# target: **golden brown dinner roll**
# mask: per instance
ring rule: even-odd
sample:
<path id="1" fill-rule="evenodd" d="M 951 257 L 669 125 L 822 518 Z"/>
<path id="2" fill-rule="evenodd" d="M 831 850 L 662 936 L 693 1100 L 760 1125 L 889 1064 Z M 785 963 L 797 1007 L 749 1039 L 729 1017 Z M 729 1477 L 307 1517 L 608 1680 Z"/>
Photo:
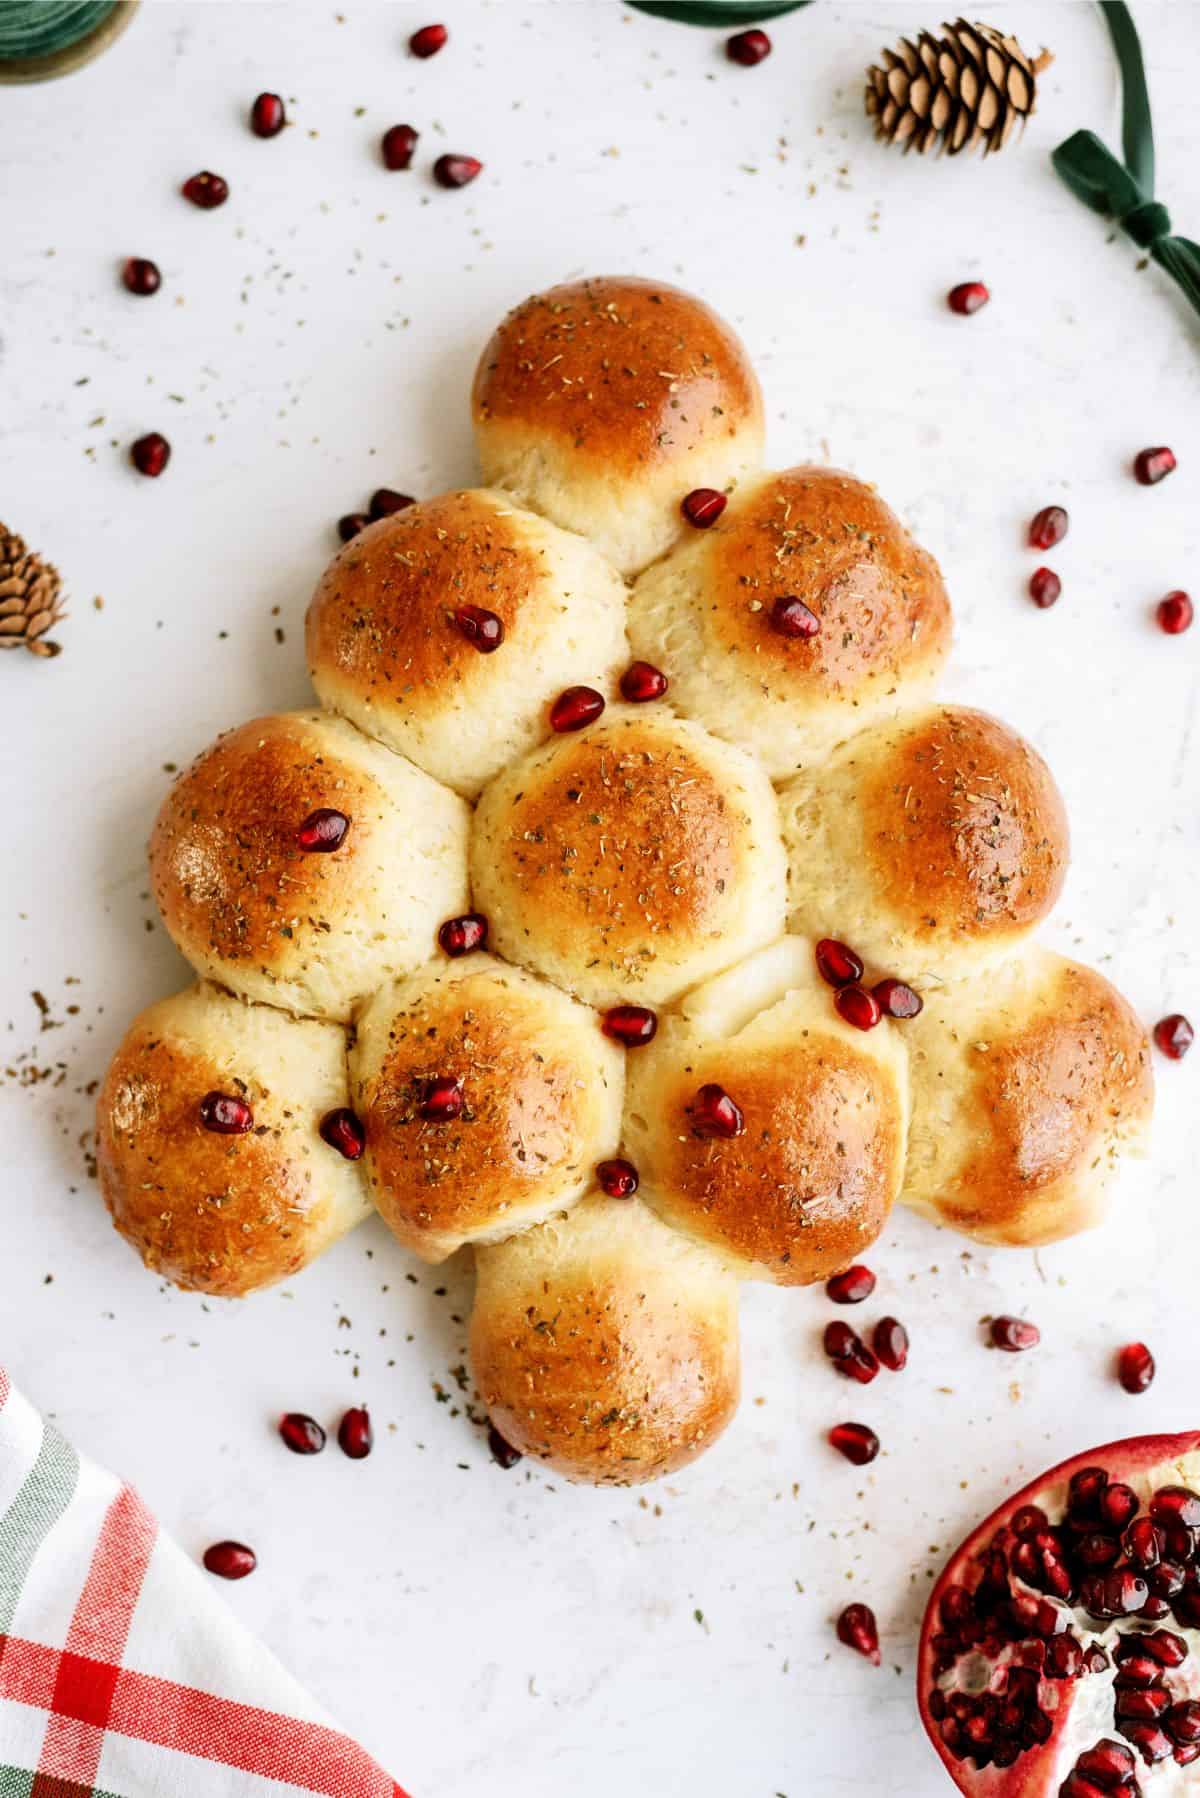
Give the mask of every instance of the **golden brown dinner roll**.
<path id="1" fill-rule="evenodd" d="M 639 1170 L 642 1194 L 668 1223 L 717 1250 L 739 1276 L 798 1286 L 823 1279 L 854 1262 L 879 1235 L 903 1180 L 908 1103 L 908 1070 L 898 1027 L 886 1024 L 866 1034 L 842 1022 L 834 1007 L 832 991 L 816 973 L 811 943 L 792 936 L 771 945 L 688 995 L 675 1013 L 661 1019 L 655 1042 L 629 1057 L 625 1131 L 626 1152 Z M 724 1135 L 712 1128 L 707 1089 L 715 1087 L 734 1103 Z"/>
<path id="2" fill-rule="evenodd" d="M 624 1071 L 622 1052 L 603 1034 L 597 1013 L 532 975 L 480 954 L 458 961 L 434 963 L 376 993 L 361 1015 L 351 1061 L 354 1104 L 366 1130 L 368 1179 L 376 1206 L 400 1240 L 427 1260 L 440 1261 L 466 1241 L 489 1240 L 527 1226 L 572 1203 L 591 1184 L 595 1162 L 614 1154 L 619 1140 Z"/>
<path id="3" fill-rule="evenodd" d="M 463 801 L 420 770 L 336 717 L 316 712 L 265 716 L 224 734 L 175 781 L 160 810 L 149 845 L 153 888 L 164 922 L 176 945 L 200 972 L 241 994 L 304 1014 L 347 1019 L 355 1003 L 387 977 L 418 965 L 432 953 L 438 923 L 465 908 L 467 809 Z"/>
<path id="4" fill-rule="evenodd" d="M 345 1032 L 340 1027 L 246 1002 L 202 982 L 148 1008 L 131 1025 L 108 1070 L 97 1103 L 97 1160 L 101 1190 L 117 1229 L 138 1251 L 149 1268 L 179 1286 L 225 1297 L 240 1296 L 293 1275 L 371 1212 L 359 1168 L 320 1136 L 321 1121 L 347 1105 Z"/>
<path id="5" fill-rule="evenodd" d="M 1098 1224 L 1121 1155 L 1143 1153 L 1154 1094 L 1146 1034 L 1128 1003 L 1099 973 L 1032 945 L 982 980 L 964 980 L 927 994 L 924 1013 L 908 1025 L 913 1104 L 909 1154 L 902 1200 L 939 1221 L 987 1242 L 1033 1247 Z"/>
<path id="6" fill-rule="evenodd" d="M 306 621 L 310 673 L 321 701 L 461 793 L 473 797 L 486 780 L 545 736 L 548 703 L 572 682 L 607 688 L 625 660 L 625 584 L 589 543 L 518 507 L 510 495 L 479 490 L 448 493 L 380 520 L 351 540 L 329 566 L 317 587 Z"/>
<path id="7" fill-rule="evenodd" d="M 760 755 L 774 778 L 791 774 L 904 698 L 918 700 L 932 686 L 948 653 L 951 629 L 949 602 L 936 564 L 871 488 L 836 469 L 803 466 L 745 483 L 714 527 L 693 534 L 636 581 L 628 623 L 634 652 L 669 676 L 671 700 L 684 714 Z"/>
<path id="8" fill-rule="evenodd" d="M 615 1200 L 593 1193 L 563 1216 L 477 1252 L 478 1282 L 470 1332 L 470 1353 L 476 1385 L 496 1427 L 510 1444 L 572 1480 L 627 1486 L 679 1470 L 711 1445 L 735 1412 L 739 1395 L 739 1343 L 736 1281 L 717 1259 L 668 1228 L 637 1200 Z"/>
<path id="9" fill-rule="evenodd" d="M 529 298 L 508 315 L 481 354 L 472 393 L 475 436 L 484 477 L 559 524 L 587 536 L 626 576 L 635 573 L 670 546 L 684 527 L 679 505 L 698 486 L 724 490 L 761 465 L 763 432 L 762 403 L 758 383 L 743 347 L 731 329 L 703 302 L 667 284 L 631 277 L 609 277 L 568 283 Z"/>
<path id="10" fill-rule="evenodd" d="M 978 710 L 933 705 L 869 727 L 841 746 L 828 761 L 787 783 L 780 795 L 789 864 L 790 928 L 816 938 L 829 936 L 848 942 L 868 961 L 925 989 L 933 978 L 951 978 L 1008 954 L 1051 909 L 1061 890 L 1068 859 L 1068 830 L 1061 797 L 1042 758 L 1010 728 Z"/>
<path id="11" fill-rule="evenodd" d="M 632 999 L 652 1005 L 665 1001 L 780 933 L 784 914 L 784 862 L 775 797 L 764 771 L 742 751 L 659 708 L 614 707 L 584 732 L 556 737 L 501 774 L 482 794 L 472 828 L 471 867 L 476 904 L 489 916 L 494 948 L 597 1005 Z"/>

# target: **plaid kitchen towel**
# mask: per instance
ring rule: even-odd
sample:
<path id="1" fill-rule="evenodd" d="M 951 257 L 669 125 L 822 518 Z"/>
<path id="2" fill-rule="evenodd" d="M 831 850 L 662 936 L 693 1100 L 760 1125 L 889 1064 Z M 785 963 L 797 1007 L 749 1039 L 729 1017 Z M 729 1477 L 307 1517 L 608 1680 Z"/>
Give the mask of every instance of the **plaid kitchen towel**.
<path id="1" fill-rule="evenodd" d="M 406 1798 L 401 1788 L 353 1742 L 336 1730 L 267 1650 L 237 1623 L 203 1572 L 163 1533 L 132 1490 L 84 1459 L 14 1389 L 0 1365 L 0 1798 L 270 1798 L 317 1792 L 333 1798 Z"/>

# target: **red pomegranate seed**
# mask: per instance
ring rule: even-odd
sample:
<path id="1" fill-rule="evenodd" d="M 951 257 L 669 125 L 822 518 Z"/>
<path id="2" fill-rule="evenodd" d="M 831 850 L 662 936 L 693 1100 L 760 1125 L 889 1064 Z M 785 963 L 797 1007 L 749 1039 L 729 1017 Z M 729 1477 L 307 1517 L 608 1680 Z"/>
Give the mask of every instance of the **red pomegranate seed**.
<path id="1" fill-rule="evenodd" d="M 456 1076 L 440 1075 L 426 1081 L 424 1097 L 420 1107 L 420 1116 L 429 1121 L 452 1121 L 460 1116 L 464 1107 L 464 1096 L 461 1082 Z"/>
<path id="2" fill-rule="evenodd" d="M 1061 581 L 1057 574 L 1048 567 L 1042 566 L 1035 570 L 1029 581 L 1029 593 L 1035 604 L 1042 609 L 1048 609 L 1056 603 L 1061 594 Z"/>
<path id="3" fill-rule="evenodd" d="M 552 729 L 559 733 L 573 732 L 583 728 L 597 719 L 605 709 L 605 700 L 601 694 L 588 686 L 572 686 L 557 697 L 550 708 L 549 719 Z"/>
<path id="4" fill-rule="evenodd" d="M 1159 1531 L 1149 1517 L 1139 1517 L 1130 1523 L 1123 1538 L 1123 1545 L 1128 1558 L 1135 1568 L 1145 1572 L 1159 1565 L 1161 1550 Z"/>
<path id="5" fill-rule="evenodd" d="M 385 167 L 393 172 L 410 168 L 419 137 L 418 132 L 409 124 L 397 124 L 387 130 L 381 138 L 381 153 Z"/>
<path id="6" fill-rule="evenodd" d="M 833 987 L 840 987 L 860 981 L 864 970 L 863 962 L 853 949 L 838 939 L 819 939 L 814 950 L 817 968 L 823 980 Z"/>
<path id="7" fill-rule="evenodd" d="M 860 1466 L 868 1464 L 876 1458 L 880 1447 L 879 1438 L 873 1430 L 861 1423 L 848 1422 L 833 1426 L 828 1433 L 829 1443 L 851 1463 Z"/>
<path id="8" fill-rule="evenodd" d="M 900 1371 L 906 1366 L 909 1347 L 909 1338 L 906 1328 L 895 1318 L 889 1316 L 878 1320 L 872 1335 L 872 1347 L 879 1361 L 892 1371 Z"/>
<path id="9" fill-rule="evenodd" d="M 745 30 L 732 35 L 726 41 L 725 49 L 727 58 L 741 66 L 749 67 L 759 64 L 771 53 L 772 47 L 771 41 L 766 32 L 757 28 Z"/>
<path id="10" fill-rule="evenodd" d="M 836 1622 L 836 1632 L 839 1640 L 878 1666 L 880 1662 L 880 1655 L 876 1620 L 870 1608 L 863 1603 L 852 1603 L 843 1609 Z"/>
<path id="11" fill-rule="evenodd" d="M 1156 484 L 1176 469 L 1177 460 L 1170 447 L 1160 447 L 1144 449 L 1137 454 L 1134 460 L 1133 467 L 1135 478 L 1139 483 L 1147 486 Z"/>
<path id="12" fill-rule="evenodd" d="M 1169 1014 L 1156 1023 L 1153 1030 L 1154 1041 L 1162 1053 L 1172 1060 L 1179 1061 L 1186 1055 L 1193 1043 L 1194 1031 L 1187 1017 L 1182 1014 Z"/>
<path id="13" fill-rule="evenodd" d="M 823 1348 L 837 1371 L 861 1384 L 868 1384 L 875 1378 L 878 1371 L 878 1363 L 874 1354 L 848 1324 L 834 1321 L 826 1326 L 823 1336 Z"/>
<path id="14" fill-rule="evenodd" d="M 615 1158 L 600 1162 L 596 1168 L 596 1176 L 602 1191 L 608 1196 L 615 1198 L 630 1198 L 638 1191 L 639 1177 L 634 1165 L 623 1159 Z"/>
<path id="15" fill-rule="evenodd" d="M 1001 1315 L 992 1319 L 990 1326 L 990 1337 L 992 1345 L 1007 1352 L 1021 1352 L 1037 1346 L 1040 1341 L 1040 1330 L 1032 1322 L 1009 1315 Z"/>
<path id="16" fill-rule="evenodd" d="M 856 1028 L 864 1031 L 872 1029 L 878 1025 L 882 1017 L 882 1009 L 874 994 L 855 984 L 839 987 L 834 996 L 835 1007 L 844 1020 Z"/>
<path id="17" fill-rule="evenodd" d="M 150 296 L 157 292 L 161 285 L 161 274 L 156 264 L 151 260 L 144 258 L 130 257 L 125 262 L 122 269 L 122 282 L 130 293 L 141 296 Z"/>
<path id="18" fill-rule="evenodd" d="M 369 514 L 372 521 L 391 516 L 414 505 L 416 501 L 414 497 L 392 489 L 381 487 L 372 494 L 369 504 Z"/>
<path id="19" fill-rule="evenodd" d="M 1156 615 L 1159 628 L 1167 635 L 1181 634 L 1189 629 L 1193 621 L 1194 607 L 1189 595 L 1184 590 L 1172 590 L 1157 604 Z"/>
<path id="20" fill-rule="evenodd" d="M 1164 1717 L 1164 1726 L 1175 1742 L 1186 1745 L 1200 1742 L 1200 1701 L 1186 1700 L 1173 1705 Z"/>
<path id="21" fill-rule="evenodd" d="M 366 1144 L 366 1136 L 362 1122 L 350 1108 L 337 1108 L 325 1114 L 319 1125 L 319 1134 L 328 1145 L 334 1148 L 347 1160 L 355 1161 L 361 1158 Z"/>
<path id="22" fill-rule="evenodd" d="M 205 210 L 213 209 L 225 203 L 229 195 L 229 186 L 224 178 L 210 171 L 203 170 L 188 178 L 182 185 L 181 192 L 193 205 Z"/>
<path id="23" fill-rule="evenodd" d="M 503 622 L 495 613 L 472 604 L 463 604 L 453 613 L 453 621 L 460 632 L 481 654 L 491 654 L 503 644 L 505 634 Z"/>
<path id="24" fill-rule="evenodd" d="M 1101 1494 L 1107 1488 L 1108 1478 L 1106 1470 L 1098 1466 L 1085 1466 L 1072 1474 L 1068 1487 L 1068 1511 L 1073 1518 L 1089 1518 L 1097 1514 Z"/>
<path id="25" fill-rule="evenodd" d="M 252 105 L 249 117 L 250 126 L 253 133 L 261 138 L 271 138 L 279 134 L 287 123 L 283 99 L 277 93 L 263 92 L 258 95 Z"/>
<path id="26" fill-rule="evenodd" d="M 605 1034 L 626 1048 L 637 1048 L 650 1043 L 656 1034 L 658 1021 L 656 1012 L 647 1007 L 631 1004 L 621 1004 L 611 1008 L 602 1017 L 602 1028 Z"/>
<path id="27" fill-rule="evenodd" d="M 634 661 L 623 673 L 620 680 L 620 693 L 628 703 L 644 703 L 659 699 L 667 692 L 669 682 L 666 675 L 652 665 L 644 661 Z"/>
<path id="28" fill-rule="evenodd" d="M 373 1444 L 373 1434 L 367 1407 L 352 1407 L 345 1412 L 338 1426 L 337 1438 L 339 1446 L 347 1457 L 356 1460 L 365 1458 L 370 1454 Z"/>
<path id="29" fill-rule="evenodd" d="M 1057 505 L 1051 505 L 1040 510 L 1034 517 L 1029 525 L 1028 540 L 1031 546 L 1040 549 L 1049 549 L 1061 541 L 1067 533 L 1069 526 L 1069 516 L 1065 509 Z"/>
<path id="30" fill-rule="evenodd" d="M 1179 1485 L 1169 1485 L 1155 1491 L 1150 1502 L 1150 1514 L 1155 1522 L 1165 1525 L 1181 1525 L 1190 1531 L 1200 1527 L 1200 1496 L 1190 1489 Z"/>
<path id="31" fill-rule="evenodd" d="M 414 32 L 409 40 L 409 50 L 413 55 L 423 59 L 430 58 L 443 48 L 448 38 L 448 28 L 443 24 L 438 23 L 425 26 Z"/>
<path id="32" fill-rule="evenodd" d="M 1161 1728 L 1149 1723 L 1131 1721 L 1121 1727 L 1121 1732 L 1134 1746 L 1147 1764 L 1152 1765 L 1169 1757 L 1171 1753 L 1171 1743 Z"/>
<path id="33" fill-rule="evenodd" d="M 492 1423 L 488 1425 L 488 1446 L 493 1460 L 504 1470 L 509 1470 L 523 1458 L 522 1454 L 505 1439 Z"/>
<path id="34" fill-rule="evenodd" d="M 1139 1501 L 1135 1492 L 1128 1486 L 1119 1482 L 1114 1482 L 1105 1488 L 1098 1501 L 1098 1509 L 1101 1520 L 1112 1529 L 1121 1530 L 1133 1519 L 1139 1508 Z"/>
<path id="35" fill-rule="evenodd" d="M 1140 1648 L 1163 1666 L 1177 1667 L 1186 1660 L 1190 1651 L 1188 1643 L 1183 1637 L 1166 1630 L 1157 1630 L 1137 1636 L 1134 1640 Z"/>
<path id="36" fill-rule="evenodd" d="M 254 1551 L 246 1545 L 226 1540 L 213 1545 L 204 1552 L 203 1565 L 211 1573 L 226 1580 L 240 1580 L 254 1571 L 258 1561 Z"/>
<path id="37" fill-rule="evenodd" d="M 456 958 L 486 947 L 488 932 L 488 920 L 482 913 L 469 913 L 446 920 L 438 930 L 438 943 L 448 956 Z"/>
<path id="38" fill-rule="evenodd" d="M 782 636 L 794 639 L 810 640 L 817 635 L 820 629 L 820 619 L 799 597 L 787 595 L 778 597 L 771 608 L 770 621 L 772 629 Z"/>
<path id="39" fill-rule="evenodd" d="M 343 516 L 338 520 L 337 529 L 340 540 L 344 543 L 349 541 L 366 527 L 372 521 L 366 513 L 352 513 Z"/>
<path id="40" fill-rule="evenodd" d="M 465 187 L 477 177 L 483 168 L 483 163 L 473 156 L 459 154 L 443 154 L 436 159 L 433 169 L 434 178 L 439 185 L 445 188 L 454 189 Z"/>
<path id="41" fill-rule="evenodd" d="M 826 1284 L 826 1295 L 834 1302 L 840 1304 L 857 1304 L 869 1297 L 876 1287 L 876 1277 L 866 1265 L 856 1264 L 829 1279 Z"/>
<path id="42" fill-rule="evenodd" d="M 316 809 L 307 816 L 296 831 L 296 842 L 299 849 L 306 853 L 329 853 L 338 849 L 344 841 L 350 827 L 350 819 L 342 812 L 333 808 L 322 807 Z"/>
<path id="43" fill-rule="evenodd" d="M 1048 1522 L 1046 1514 L 1040 1507 L 1031 1504 L 1020 1507 L 1011 1518 L 1010 1525 L 1015 1535 L 1020 1539 L 1031 1537 L 1047 1528 Z"/>
<path id="44" fill-rule="evenodd" d="M 160 432 L 151 432 L 137 439 L 131 446 L 130 459 L 140 474 L 151 478 L 158 478 L 166 468 L 171 456 L 171 448 L 169 442 Z"/>
<path id="45" fill-rule="evenodd" d="M 326 1442 L 326 1433 L 320 1424 L 310 1416 L 300 1413 L 287 1413 L 281 1417 L 278 1427 L 279 1434 L 289 1451 L 299 1455 L 312 1455 L 322 1451 Z"/>
<path id="46" fill-rule="evenodd" d="M 990 301 L 990 293 L 986 285 L 978 281 L 960 283 L 952 288 L 947 295 L 947 303 L 950 309 L 958 315 L 967 316 L 974 314 Z"/>
<path id="47" fill-rule="evenodd" d="M 1076 1679 L 1083 1668 L 1083 1649 L 1077 1639 L 1068 1632 L 1062 1632 L 1050 1638 L 1046 1645 L 1045 1668 L 1046 1676 L 1055 1679 Z"/>
<path id="48" fill-rule="evenodd" d="M 1136 1760 L 1130 1749 L 1109 1738 L 1103 1738 L 1091 1748 L 1080 1754 L 1075 1766 L 1081 1774 L 1107 1791 L 1112 1787 L 1127 1784 L 1133 1779 L 1136 1769 Z"/>
<path id="49" fill-rule="evenodd" d="M 923 1000 L 917 992 L 906 983 L 898 979 L 890 977 L 880 981 L 871 990 L 884 1015 L 896 1020 L 907 1020 L 919 1015 L 923 1008 Z"/>
<path id="50" fill-rule="evenodd" d="M 708 1137 L 731 1138 L 741 1135 L 745 1128 L 744 1116 L 740 1108 L 723 1087 L 715 1083 L 706 1083 L 699 1088 L 692 1109 L 692 1125 L 697 1134 Z"/>
<path id="51" fill-rule="evenodd" d="M 702 487 L 690 491 L 681 502 L 681 511 L 688 522 L 698 529 L 707 529 L 721 516 L 727 504 L 727 496 L 718 490 Z"/>
<path id="52" fill-rule="evenodd" d="M 240 1097 L 210 1090 L 201 1100 L 199 1106 L 199 1121 L 206 1130 L 220 1135 L 238 1135 L 248 1133 L 253 1127 L 253 1115 L 250 1105 Z"/>
<path id="53" fill-rule="evenodd" d="M 1124 1390 L 1132 1395 L 1146 1391 L 1154 1379 L 1156 1369 L 1153 1355 L 1144 1343 L 1134 1342 L 1125 1345 L 1119 1352 L 1117 1364 L 1118 1378 Z"/>

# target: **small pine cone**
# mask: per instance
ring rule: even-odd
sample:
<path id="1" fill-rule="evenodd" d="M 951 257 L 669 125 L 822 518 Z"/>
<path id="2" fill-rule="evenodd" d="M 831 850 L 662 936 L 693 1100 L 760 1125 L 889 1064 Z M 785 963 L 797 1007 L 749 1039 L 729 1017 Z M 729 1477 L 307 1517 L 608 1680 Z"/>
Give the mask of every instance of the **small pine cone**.
<path id="1" fill-rule="evenodd" d="M 0 524 L 0 649 L 24 647 L 37 656 L 45 658 L 57 656 L 62 646 L 48 639 L 46 633 L 64 617 L 61 601 L 61 581 L 57 570 L 30 551 L 19 536 Z"/>
<path id="2" fill-rule="evenodd" d="M 865 98 L 866 111 L 875 121 L 875 137 L 922 153 L 935 146 L 951 155 L 979 146 L 985 154 L 1001 150 L 1017 123 L 1023 124 L 1035 107 L 1037 77 L 1052 59 L 1048 51 L 1031 60 L 1015 39 L 983 24 L 972 25 L 962 18 L 942 25 L 942 37 L 923 30 L 915 42 L 903 38 L 895 50 L 882 51 L 882 65 L 868 68 Z"/>

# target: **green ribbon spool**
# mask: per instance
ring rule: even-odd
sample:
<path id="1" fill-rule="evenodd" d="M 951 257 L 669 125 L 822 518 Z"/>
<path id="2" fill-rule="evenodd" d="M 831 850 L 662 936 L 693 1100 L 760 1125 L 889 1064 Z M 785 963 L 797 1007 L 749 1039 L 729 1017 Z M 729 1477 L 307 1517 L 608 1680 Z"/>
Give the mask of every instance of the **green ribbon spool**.
<path id="1" fill-rule="evenodd" d="M 33 81 L 68 72 L 92 59 L 122 31 L 134 12 L 137 0 L 0 0 L 0 81 Z"/>
<path id="2" fill-rule="evenodd" d="M 649 15 L 682 23 L 713 27 L 752 25 L 779 17 L 808 4 L 810 0 L 626 0 L 632 7 Z"/>

